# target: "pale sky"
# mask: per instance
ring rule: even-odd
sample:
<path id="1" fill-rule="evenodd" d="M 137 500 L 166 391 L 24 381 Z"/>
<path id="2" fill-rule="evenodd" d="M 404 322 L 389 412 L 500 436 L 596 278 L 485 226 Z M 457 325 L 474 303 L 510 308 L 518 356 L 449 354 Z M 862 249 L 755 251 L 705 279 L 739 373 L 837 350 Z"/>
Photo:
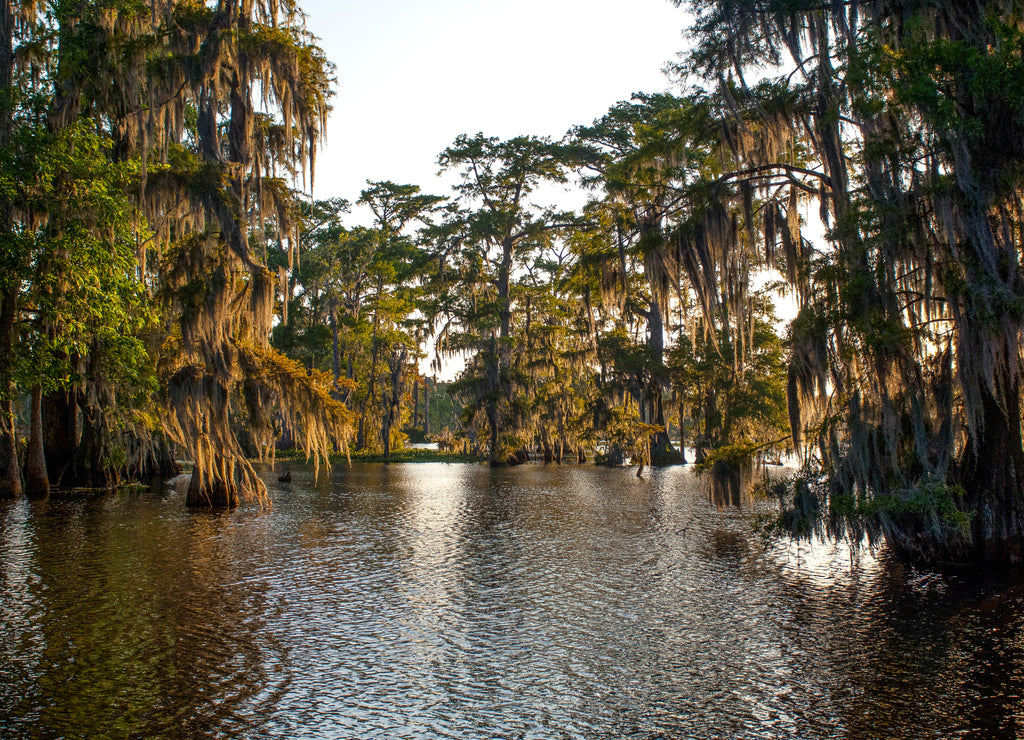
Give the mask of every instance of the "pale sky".
<path id="1" fill-rule="evenodd" d="M 635 91 L 656 92 L 668 89 L 670 82 L 660 71 L 683 47 L 684 12 L 664 0 L 300 0 L 312 32 L 318 36 L 329 59 L 336 65 L 337 91 L 324 149 L 318 154 L 315 197 L 342 196 L 354 201 L 369 179 L 421 185 L 424 192 L 448 195 L 448 185 L 436 179 L 438 154 L 461 133 L 508 137 L 526 134 L 559 138 L 573 125 L 588 124 Z M 365 220 L 354 212 L 352 223 Z"/>

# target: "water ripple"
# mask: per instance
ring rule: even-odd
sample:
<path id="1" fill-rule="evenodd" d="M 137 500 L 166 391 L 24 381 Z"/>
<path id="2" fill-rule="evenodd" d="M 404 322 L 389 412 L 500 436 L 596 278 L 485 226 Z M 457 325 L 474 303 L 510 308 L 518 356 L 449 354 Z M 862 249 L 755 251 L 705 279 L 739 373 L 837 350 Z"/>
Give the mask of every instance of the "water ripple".
<path id="1" fill-rule="evenodd" d="M 548 466 L 496 471 L 473 465 L 340 465 L 314 483 L 311 472 L 296 465 L 288 485 L 267 474 L 275 506 L 268 512 L 250 509 L 227 515 L 185 513 L 180 494 L 122 495 L 70 502 L 0 503 L 0 736 L 514 738 L 644 738 L 1013 737 L 1024 722 L 1024 594 L 1013 572 L 983 578 L 914 569 L 862 552 L 822 544 L 763 548 L 746 512 L 716 511 L 699 483 L 683 469 L 658 470 L 640 481 L 627 470 Z"/>

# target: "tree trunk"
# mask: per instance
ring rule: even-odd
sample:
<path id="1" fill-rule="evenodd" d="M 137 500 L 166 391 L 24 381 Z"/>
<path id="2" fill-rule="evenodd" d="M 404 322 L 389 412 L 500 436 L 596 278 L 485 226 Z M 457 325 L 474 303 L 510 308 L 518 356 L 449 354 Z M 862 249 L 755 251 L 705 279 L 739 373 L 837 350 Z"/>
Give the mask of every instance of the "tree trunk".
<path id="1" fill-rule="evenodd" d="M 103 487 L 110 483 L 108 475 L 112 472 L 104 468 L 103 440 L 103 431 L 101 423 L 97 417 L 98 411 L 90 407 L 84 398 L 80 399 L 82 415 L 82 427 L 81 438 L 74 464 L 73 478 L 75 485 L 87 487 Z"/>
<path id="2" fill-rule="evenodd" d="M 368 409 L 372 414 L 376 400 L 377 370 L 380 348 L 380 343 L 378 339 L 379 325 L 379 310 L 374 309 L 371 339 L 371 362 L 368 380 L 367 396 L 360 407 L 360 418 L 357 435 L 357 449 L 365 449 L 368 445 L 368 437 L 366 433 L 365 424 Z M 378 297 L 383 289 L 382 278 L 378 282 Z"/>
<path id="3" fill-rule="evenodd" d="M 198 468 L 194 468 L 186 496 L 186 506 L 192 508 L 219 509 L 228 509 L 237 507 L 239 503 L 237 487 L 234 483 L 219 479 L 210 483 L 200 480 Z"/>
<path id="4" fill-rule="evenodd" d="M 35 385 L 31 392 L 30 432 L 25 467 L 25 490 L 28 495 L 44 495 L 48 493 L 50 488 L 43 443 L 42 400 L 42 389 L 40 385 Z"/>
<path id="5" fill-rule="evenodd" d="M 339 336 L 337 320 L 337 307 L 333 303 L 331 307 L 330 320 L 332 339 L 332 376 L 334 383 L 334 388 L 337 389 L 337 384 L 340 378 L 341 370 L 341 361 L 339 341 Z"/>
<path id="6" fill-rule="evenodd" d="M 686 439 L 685 428 L 685 406 L 681 401 L 678 406 L 679 430 L 679 451 L 681 458 L 682 465 L 687 463 L 685 452 Z"/>
<path id="7" fill-rule="evenodd" d="M 964 488 L 963 506 L 971 518 L 969 536 L 961 538 L 938 530 L 931 519 L 932 513 L 892 520 L 886 531 L 887 544 L 896 554 L 905 559 L 932 562 L 964 563 L 974 561 L 1024 564 L 1024 452 L 1020 424 L 1019 382 L 1005 396 L 1005 405 L 987 388 L 982 391 L 981 406 L 982 422 L 977 439 L 969 439 L 961 462 L 951 479 Z"/>
<path id="8" fill-rule="evenodd" d="M 173 446 L 165 439 L 156 443 L 155 458 L 154 466 L 148 475 L 165 479 L 174 477 L 180 475 L 182 471 L 180 466 L 175 458 Z"/>
<path id="9" fill-rule="evenodd" d="M 498 467 L 506 463 L 499 457 L 499 429 L 496 417 L 496 410 L 489 406 L 486 410 L 486 415 L 488 419 L 489 431 L 489 448 L 488 452 L 489 458 L 489 464 L 493 467 Z"/>
<path id="10" fill-rule="evenodd" d="M 982 399 L 983 429 L 976 445 L 968 444 L 963 471 L 963 485 L 973 513 L 972 533 L 977 556 L 986 561 L 1024 562 L 1024 460 L 1024 447 L 1022 443 L 1019 384 L 1015 384 L 1005 395 L 1005 408 L 995 396 L 985 388 Z M 969 554 L 953 552 L 952 559 L 961 560 Z"/>
<path id="11" fill-rule="evenodd" d="M 485 403 L 485 411 L 489 428 L 489 464 L 493 467 L 504 465 L 506 461 L 502 456 L 499 443 L 501 434 L 499 413 L 500 378 L 500 366 L 498 340 L 492 335 L 491 346 L 487 361 L 487 375 L 489 390 Z"/>
<path id="12" fill-rule="evenodd" d="M 77 456 L 80 434 L 81 433 L 77 400 L 73 391 L 60 391 L 44 395 L 42 405 L 44 454 L 47 464 L 47 472 L 51 483 L 58 487 L 70 487 L 76 485 L 74 478 L 74 462 Z"/>
<path id="13" fill-rule="evenodd" d="M 382 430 L 382 436 L 384 460 L 388 461 L 390 454 L 390 433 L 396 418 L 400 418 L 399 410 L 400 406 L 402 386 L 402 370 L 407 357 L 404 347 L 399 353 L 393 353 L 389 360 L 389 365 L 391 385 L 391 395 L 388 403 Z"/>
<path id="14" fill-rule="evenodd" d="M 281 266 L 278 268 L 279 274 L 280 288 L 282 296 L 282 325 L 288 327 L 289 292 L 289 280 L 288 271 L 285 267 Z"/>
<path id="15" fill-rule="evenodd" d="M 489 465 L 494 466 L 506 465 L 508 460 L 502 457 L 499 442 L 501 435 L 501 402 L 509 400 L 509 391 L 503 379 L 504 372 L 509 363 L 509 344 L 511 328 L 510 281 L 514 245 L 509 238 L 502 241 L 503 255 L 499 265 L 496 288 L 500 326 L 497 339 L 492 335 L 490 355 L 487 359 L 487 373 L 489 388 L 487 404 L 487 416 L 490 427 L 491 448 L 489 452 Z"/>
<path id="16" fill-rule="evenodd" d="M 15 420 L 12 403 L 7 399 L 0 406 L 0 498 L 16 498 L 22 494 L 22 487 L 20 469 L 17 452 L 17 439 L 15 427 Z"/>
<path id="17" fill-rule="evenodd" d="M 18 460 L 18 448 L 13 401 L 15 391 L 12 379 L 12 368 L 14 329 L 17 295 L 13 288 L 6 291 L 0 299 L 0 497 L 9 498 L 20 496 L 22 492 L 21 472 Z"/>
<path id="18" fill-rule="evenodd" d="M 542 432 L 541 438 L 543 461 L 546 464 L 551 463 L 555 461 L 555 455 L 550 442 L 549 436 L 545 428 Z"/>
<path id="19" fill-rule="evenodd" d="M 648 327 L 649 331 L 648 346 L 651 362 L 651 376 L 645 387 L 645 399 L 641 407 L 647 409 L 645 421 L 663 428 L 652 436 L 650 440 L 651 452 L 651 464 L 662 465 L 684 464 L 685 460 L 673 447 L 666 428 L 662 396 L 664 352 L 664 326 L 661 308 L 657 300 L 652 299 L 649 304 Z"/>
<path id="20" fill-rule="evenodd" d="M 423 427 L 425 436 L 431 434 L 430 423 L 430 400 L 431 388 L 429 382 L 425 378 L 424 383 L 424 413 L 423 415 L 424 423 Z"/>
<path id="21" fill-rule="evenodd" d="M 420 418 L 419 377 L 419 372 L 417 371 L 414 376 L 413 390 L 412 394 L 414 406 L 411 423 L 412 428 L 416 428 Z"/>

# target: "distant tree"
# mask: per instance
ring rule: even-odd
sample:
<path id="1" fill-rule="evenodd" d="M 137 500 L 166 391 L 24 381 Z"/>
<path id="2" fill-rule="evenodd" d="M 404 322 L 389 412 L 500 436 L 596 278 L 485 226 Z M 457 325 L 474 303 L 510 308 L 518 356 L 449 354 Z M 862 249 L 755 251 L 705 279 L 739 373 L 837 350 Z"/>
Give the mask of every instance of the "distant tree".
<path id="1" fill-rule="evenodd" d="M 669 442 L 663 396 L 670 382 L 665 360 L 669 316 L 681 311 L 684 324 L 698 327 L 714 346 L 720 337 L 732 345 L 734 370 L 739 373 L 753 360 L 753 328 L 759 308 L 752 285 L 758 271 L 798 267 L 799 252 L 789 261 L 776 254 L 775 235 L 763 235 L 757 227 L 758 218 L 780 219 L 779 193 L 807 186 L 794 176 L 801 151 L 798 139 L 749 127 L 725 90 L 722 94 L 695 92 L 683 96 L 639 95 L 614 107 L 592 126 L 575 128 L 571 135 L 578 168 L 600 197 L 589 206 L 591 237 L 578 241 L 581 267 L 589 270 L 616 329 L 605 335 L 602 372 L 612 367 L 619 394 L 627 393 L 639 400 L 640 419 L 660 429 L 652 441 L 652 458 L 658 462 L 682 461 Z M 769 144 L 776 149 L 787 148 L 789 159 L 780 158 L 775 168 L 737 170 L 739 140 L 749 147 Z M 646 333 L 642 356 L 630 342 L 639 324 Z M 790 202 L 789 214 L 798 219 L 797 208 Z"/>
<path id="2" fill-rule="evenodd" d="M 679 270 L 669 236 L 670 218 L 684 199 L 677 185 L 690 163 L 684 151 L 691 143 L 662 126 L 665 113 L 678 111 L 685 102 L 671 95 L 637 96 L 632 101 L 619 103 L 593 125 L 574 128 L 571 138 L 580 169 L 585 173 L 584 182 L 601 190 L 604 221 L 611 253 L 604 271 L 612 274 L 605 282 L 605 293 L 621 293 L 623 309 L 631 307 L 646 324 L 646 348 L 648 356 L 642 377 L 637 376 L 641 418 L 658 429 L 651 442 L 652 455 L 661 462 L 678 461 L 680 457 L 672 448 L 666 430 L 663 395 L 668 383 L 664 364 L 666 316 L 673 293 L 679 290 Z M 638 285 L 628 276 L 633 259 L 644 280 Z"/>
<path id="3" fill-rule="evenodd" d="M 436 287 L 446 291 L 446 296 L 435 305 L 439 320 L 445 323 L 439 335 L 441 351 L 477 353 L 477 360 L 469 364 L 457 387 L 471 399 L 469 405 L 484 414 L 489 432 L 489 458 L 491 465 L 501 465 L 513 460 L 522 447 L 521 425 L 514 419 L 518 383 L 513 359 L 519 336 L 514 329 L 513 312 L 518 308 L 514 274 L 536 250 L 550 243 L 554 230 L 568 221 L 568 215 L 546 212 L 532 202 L 530 196 L 541 183 L 566 181 L 561 149 L 544 138 L 518 137 L 504 141 L 479 134 L 473 137 L 462 135 L 438 158 L 442 168 L 458 171 L 463 181 L 457 186 L 457 208 L 450 211 L 444 230 L 433 233 L 437 261 L 443 275 Z"/>
<path id="4" fill-rule="evenodd" d="M 409 415 L 406 399 L 410 376 L 419 377 L 415 364 L 427 319 L 418 311 L 426 253 L 417 248 L 414 227 L 426 224 L 443 197 L 422 194 L 417 186 L 371 181 L 358 199 L 374 213 L 374 223 L 368 227 L 344 228 L 340 214 L 348 205 L 340 201 L 311 203 L 306 218 L 310 226 L 304 238 L 307 250 L 302 266 L 295 273 L 297 295 L 292 326 L 279 325 L 274 332 L 274 346 L 318 368 L 331 369 L 336 397 L 346 402 L 356 415 L 357 445 L 361 448 L 380 449 L 387 458 L 394 444 L 401 440 L 403 420 Z"/>
<path id="5" fill-rule="evenodd" d="M 669 371 L 674 391 L 695 422 L 694 443 L 699 470 L 710 469 L 712 492 L 717 503 L 738 505 L 750 491 L 755 462 L 770 452 L 780 453 L 792 447 L 787 410 L 787 353 L 784 340 L 775 333 L 776 321 L 769 297 L 761 293 L 751 301 L 757 313 L 749 334 L 750 347 L 744 362 L 737 362 L 735 342 L 721 329 L 715 342 L 701 329 L 691 337 L 682 333 L 670 354 Z"/>
<path id="6" fill-rule="evenodd" d="M 404 406 L 406 375 L 419 373 L 411 362 L 418 354 L 423 321 L 416 314 L 419 292 L 417 288 L 425 258 L 407 228 L 414 223 L 425 224 L 445 198 L 421 193 L 418 186 L 385 182 L 368 182 L 369 187 L 361 192 L 359 202 L 368 206 L 374 214 L 374 237 L 377 241 L 372 266 L 375 283 L 375 296 L 371 306 L 370 364 L 366 396 L 363 401 L 359 427 L 361 444 L 367 444 L 364 427 L 371 419 L 379 437 L 384 459 L 388 459 L 394 438 L 401 438 L 402 421 L 408 411 Z M 383 360 L 387 373 L 379 373 L 378 366 Z"/>

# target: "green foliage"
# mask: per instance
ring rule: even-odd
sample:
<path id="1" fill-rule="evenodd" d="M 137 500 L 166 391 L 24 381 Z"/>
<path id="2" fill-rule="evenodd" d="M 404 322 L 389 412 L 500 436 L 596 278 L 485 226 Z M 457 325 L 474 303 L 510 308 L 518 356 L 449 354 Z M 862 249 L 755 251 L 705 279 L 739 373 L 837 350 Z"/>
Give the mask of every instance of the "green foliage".
<path id="1" fill-rule="evenodd" d="M 126 194 L 134 169 L 131 164 L 111 163 L 109 156 L 110 141 L 99 136 L 87 122 L 80 122 L 51 133 L 35 127 L 19 127 L 12 143 L 13 158 L 4 164 L 17 212 L 31 215 L 18 233 L 20 271 L 12 270 L 8 277 L 19 276 L 24 290 L 20 303 L 34 311 L 34 320 L 24 326 L 18 346 L 19 377 L 23 386 L 40 383 L 45 392 L 65 391 L 82 381 L 75 367 L 76 359 L 93 353 L 102 359 L 99 367 L 108 381 L 126 388 L 153 389 L 143 334 L 154 320 L 151 304 L 136 269 L 135 241 L 148 235 L 137 230 L 136 214 Z"/>
<path id="2" fill-rule="evenodd" d="M 705 459 L 695 465 L 694 471 L 698 476 L 713 472 L 715 468 L 719 466 L 736 467 L 742 464 L 750 464 L 759 448 L 756 444 L 746 442 L 718 447 L 708 454 Z"/>
<path id="3" fill-rule="evenodd" d="M 0 337 L 0 398 L 6 423 L 10 401 L 29 388 L 64 415 L 67 434 L 56 434 L 68 469 L 86 483 L 107 482 L 129 469 L 135 475 L 170 450 L 158 437 L 169 433 L 196 460 L 197 488 L 229 504 L 238 492 L 260 494 L 262 484 L 241 456 L 238 443 L 243 344 L 264 345 L 272 322 L 273 285 L 265 264 L 267 235 L 288 244 L 290 266 L 295 254 L 293 194 L 278 174 L 294 174 L 312 159 L 329 107 L 331 67 L 308 33 L 294 3 L 226 3 L 213 8 L 187 0 L 160 5 L 131 0 L 13 5 L 8 11 L 11 56 L 1 67 L 6 77 L 0 81 L 0 190 L 4 195 L 0 289 L 4 309 Z M 41 403 L 34 404 L 26 472 L 40 491 L 47 487 L 42 435 Z M 153 412 L 158 379 L 166 414 Z M 287 390 L 300 394 L 312 388 L 303 380 Z M 4 456 L 9 454 L 10 429 L 3 425 Z M 6 473 L 19 466 L 5 457 L 0 466 Z M 211 455 L 203 446 L 212 438 L 220 445 Z M 79 433 L 74 415 L 80 412 L 85 426 Z M 310 424 L 323 419 L 314 411 L 307 415 Z"/>
<path id="4" fill-rule="evenodd" d="M 793 505 L 793 530 L 808 532 L 805 514 L 827 528 L 878 531 L 901 553 L 923 558 L 1021 558 L 1024 449 L 1020 428 L 1024 289 L 1019 270 L 1022 223 L 1019 206 L 1024 185 L 1024 29 L 1017 3 L 896 3 L 853 14 L 846 6 L 772 0 L 755 5 L 727 0 L 693 2 L 695 48 L 686 67 L 717 83 L 736 122 L 723 179 L 752 183 L 743 218 L 749 225 L 759 205 L 767 211 L 760 227 L 738 242 L 761 239 L 768 253 L 782 236 L 787 282 L 795 291 L 801 313 L 790 333 L 789 403 L 795 438 L 808 431 L 823 478 L 812 486 L 830 506 Z M 811 245 L 801 236 L 801 203 L 817 202 L 820 219 L 828 228 L 825 242 Z M 764 82 L 752 87 L 746 77 L 768 68 L 775 91 L 789 90 L 781 108 L 766 106 Z M 783 183 L 761 175 L 786 172 L 790 197 L 783 225 L 781 209 L 771 205 Z"/>
<path id="5" fill-rule="evenodd" d="M 693 340 L 683 334 L 669 356 L 669 374 L 675 391 L 701 429 L 696 444 L 710 451 L 712 459 L 720 452 L 749 445 L 786 448 L 788 426 L 787 415 L 785 345 L 775 331 L 773 313 L 769 302 L 762 296 L 752 304 L 751 310 L 762 312 L 755 317 L 750 352 L 740 365 L 734 342 L 723 331 L 719 331 L 717 342 L 713 344 L 705 333 L 699 331 Z"/>
<path id="6" fill-rule="evenodd" d="M 526 397 L 541 365 L 554 361 L 559 351 L 539 352 L 539 344 L 552 338 L 540 339 L 552 305 L 536 289 L 536 270 L 542 269 L 544 254 L 554 246 L 554 235 L 572 219 L 566 214 L 548 213 L 531 202 L 531 194 L 541 183 L 566 181 L 562 148 L 541 137 L 519 137 L 503 141 L 478 134 L 475 138 L 462 135 L 438 158 L 442 168 L 458 170 L 462 181 L 455 188 L 459 201 L 447 212 L 443 225 L 430 233 L 437 267 L 431 311 L 443 325 L 438 337 L 438 354 L 475 353 L 453 390 L 465 400 L 466 422 L 476 423 L 477 416 L 488 428 L 491 464 L 502 464 L 519 455 L 532 435 Z M 519 272 L 528 271 L 521 282 Z"/>
<path id="7" fill-rule="evenodd" d="M 764 492 L 770 497 L 777 498 L 783 506 L 781 514 L 762 517 L 758 527 L 767 539 L 789 536 L 807 540 L 815 537 L 845 539 L 855 546 L 876 542 L 884 538 L 889 541 L 917 541 L 920 548 L 934 548 L 938 542 L 947 550 L 969 549 L 975 513 L 968 510 L 965 489 L 932 477 L 924 478 L 911 487 L 882 495 L 867 495 L 863 492 L 850 493 L 839 486 L 828 472 L 806 466 L 798 476 L 771 481 Z M 923 549 L 922 553 L 934 553 L 934 549 Z"/>
<path id="8" fill-rule="evenodd" d="M 348 203 L 340 200 L 312 202 L 305 207 L 305 257 L 294 273 L 297 296 L 290 303 L 289 323 L 274 327 L 273 346 L 301 359 L 308 367 L 332 372 L 335 392 L 357 413 L 357 448 L 368 451 L 400 449 L 406 439 L 402 429 L 410 423 L 422 426 L 423 420 L 410 418 L 416 406 L 409 391 L 422 389 L 418 368 L 422 345 L 428 333 L 421 311 L 425 297 L 421 282 L 426 255 L 417 246 L 413 226 L 428 222 L 443 198 L 421 194 L 417 186 L 380 182 L 370 183 L 358 199 L 376 215 L 374 227 L 345 228 L 341 222 Z"/>
<path id="9" fill-rule="evenodd" d="M 626 461 L 630 461 L 642 466 L 651 464 L 651 437 L 664 429 L 657 426 L 646 423 L 641 420 L 636 407 L 627 405 L 623 407 L 617 407 L 610 410 L 604 429 L 609 445 L 609 450 L 621 453 Z"/>

